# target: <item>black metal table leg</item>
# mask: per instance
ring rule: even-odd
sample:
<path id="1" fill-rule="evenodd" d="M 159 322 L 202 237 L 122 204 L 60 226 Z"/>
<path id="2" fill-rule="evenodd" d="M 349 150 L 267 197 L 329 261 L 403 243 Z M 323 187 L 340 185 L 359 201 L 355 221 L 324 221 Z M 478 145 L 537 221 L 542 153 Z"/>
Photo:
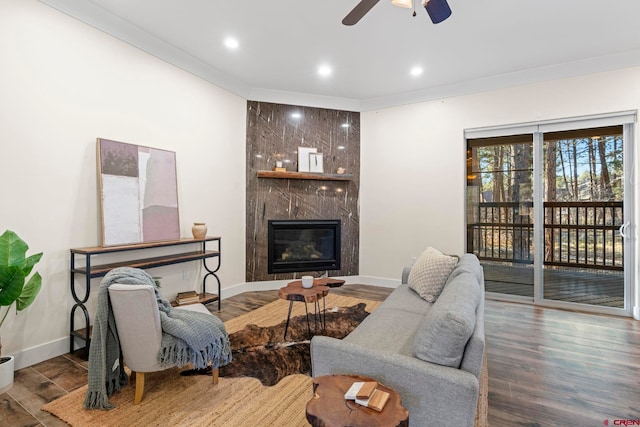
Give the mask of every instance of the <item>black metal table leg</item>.
<path id="1" fill-rule="evenodd" d="M 307 320 L 308 334 L 310 340 L 312 338 L 311 334 L 309 317 L 308 308 L 307 302 L 305 300 L 305 304 L 306 318 Z"/>
<path id="2" fill-rule="evenodd" d="M 323 308 L 322 315 L 321 320 L 322 318 L 323 331 L 326 331 L 326 301 L 324 297 L 323 300 Z"/>
<path id="3" fill-rule="evenodd" d="M 218 311 L 222 310 L 221 309 L 221 283 L 220 279 L 216 273 L 218 272 L 221 266 L 221 239 L 219 238 L 214 240 L 217 241 L 217 249 L 218 253 L 217 260 L 217 265 L 214 269 L 210 269 L 207 264 L 207 259 L 203 257 L 202 262 L 204 267 L 207 272 L 203 277 L 202 286 L 202 291 L 203 295 L 206 295 L 206 282 L 208 277 L 213 276 L 217 282 L 218 288 Z M 202 253 L 206 253 L 206 241 L 202 241 Z"/>
<path id="4" fill-rule="evenodd" d="M 316 335 L 318 331 L 318 325 L 319 305 L 319 300 L 316 300 L 314 303 L 314 335 Z"/>
<path id="5" fill-rule="evenodd" d="M 284 337 L 283 340 L 286 341 L 286 339 L 289 323 L 292 309 L 293 301 L 290 301 L 290 305 L 289 307 L 287 319 L 284 333 Z"/>

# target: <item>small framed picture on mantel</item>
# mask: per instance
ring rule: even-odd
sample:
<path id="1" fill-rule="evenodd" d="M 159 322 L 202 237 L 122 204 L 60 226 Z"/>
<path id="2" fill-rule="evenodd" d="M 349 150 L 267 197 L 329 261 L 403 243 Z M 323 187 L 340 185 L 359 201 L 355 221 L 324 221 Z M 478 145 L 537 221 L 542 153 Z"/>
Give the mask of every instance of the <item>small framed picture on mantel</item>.
<path id="1" fill-rule="evenodd" d="M 309 172 L 321 173 L 325 172 L 323 170 L 323 154 L 321 153 L 310 153 L 309 156 Z"/>
<path id="2" fill-rule="evenodd" d="M 298 172 L 310 172 L 310 154 L 317 152 L 317 148 L 299 147 L 298 150 Z"/>

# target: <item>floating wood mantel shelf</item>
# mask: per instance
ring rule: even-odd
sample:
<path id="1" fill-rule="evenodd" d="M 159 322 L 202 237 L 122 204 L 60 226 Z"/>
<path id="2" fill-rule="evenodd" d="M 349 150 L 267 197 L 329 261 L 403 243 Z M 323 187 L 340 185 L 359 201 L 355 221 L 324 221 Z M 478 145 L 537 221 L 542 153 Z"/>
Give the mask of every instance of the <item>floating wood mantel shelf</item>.
<path id="1" fill-rule="evenodd" d="M 257 172 L 257 177 L 260 178 L 285 179 L 312 180 L 339 181 L 349 181 L 353 179 L 353 174 L 331 174 L 323 173 L 301 172 L 292 172 L 286 171 L 286 172 L 262 170 Z"/>

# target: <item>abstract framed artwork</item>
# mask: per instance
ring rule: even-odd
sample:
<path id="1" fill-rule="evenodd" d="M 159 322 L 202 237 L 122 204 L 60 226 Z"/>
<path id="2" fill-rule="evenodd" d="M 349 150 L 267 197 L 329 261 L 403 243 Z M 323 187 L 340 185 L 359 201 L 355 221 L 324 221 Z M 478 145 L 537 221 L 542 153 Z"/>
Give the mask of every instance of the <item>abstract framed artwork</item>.
<path id="1" fill-rule="evenodd" d="M 159 241 L 176 240 L 180 238 L 176 164 L 175 152 L 97 138 L 97 156 L 102 228 L 102 245 L 106 246 L 142 243 Z"/>

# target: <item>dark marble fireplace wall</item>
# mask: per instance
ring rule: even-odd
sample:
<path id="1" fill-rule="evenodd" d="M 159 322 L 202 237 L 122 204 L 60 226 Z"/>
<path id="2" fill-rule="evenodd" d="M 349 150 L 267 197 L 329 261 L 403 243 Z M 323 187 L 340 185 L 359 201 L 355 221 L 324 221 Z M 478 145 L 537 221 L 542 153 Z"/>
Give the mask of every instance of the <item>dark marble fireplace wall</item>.
<path id="1" fill-rule="evenodd" d="M 247 104 L 246 229 L 246 255 L 247 261 L 246 282 L 298 278 L 306 273 L 267 274 L 267 225 L 269 219 L 340 219 L 342 230 L 341 270 L 329 271 L 329 276 L 357 275 L 359 263 L 359 215 L 358 208 L 360 165 L 360 113 L 250 101 Z M 354 175 L 351 181 L 329 181 L 257 178 L 257 170 L 273 170 L 277 160 L 281 160 L 288 171 L 298 171 L 297 147 L 311 147 L 323 154 L 324 173 L 336 173 L 339 167 L 345 168 L 345 173 Z M 308 272 L 317 277 L 321 272 Z"/>

